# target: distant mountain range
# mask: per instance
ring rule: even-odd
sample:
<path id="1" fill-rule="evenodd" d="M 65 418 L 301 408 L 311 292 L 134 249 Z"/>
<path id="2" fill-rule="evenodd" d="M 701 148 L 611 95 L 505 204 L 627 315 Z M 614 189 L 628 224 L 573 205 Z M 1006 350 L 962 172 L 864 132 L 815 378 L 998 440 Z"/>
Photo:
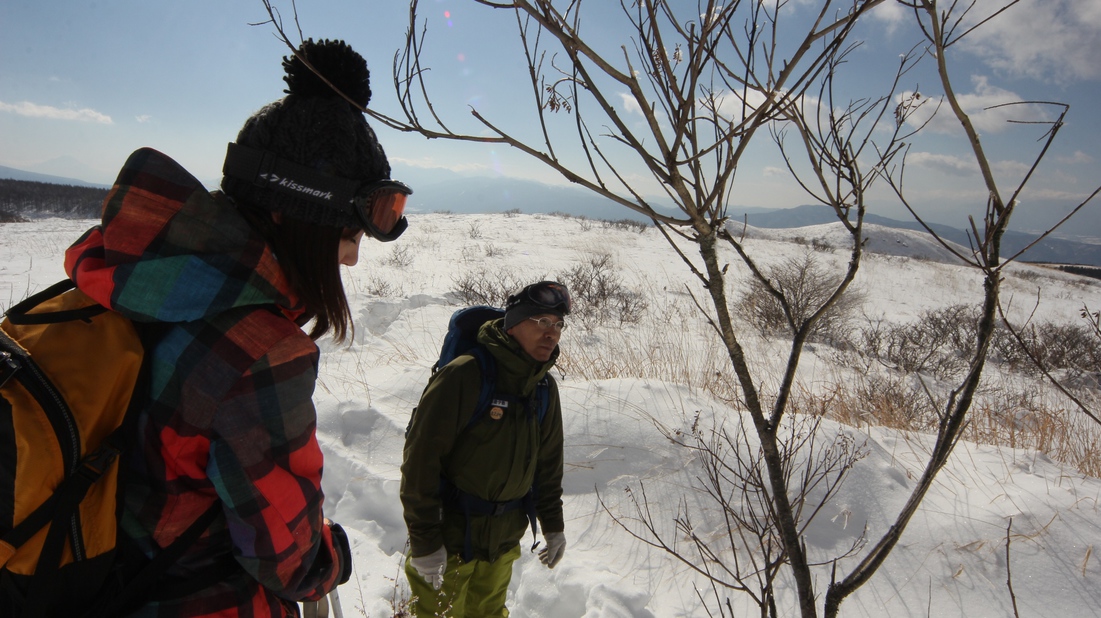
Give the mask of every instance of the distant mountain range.
<path id="1" fill-rule="evenodd" d="M 417 178 L 415 173 L 409 172 L 410 182 L 414 189 L 412 203 L 417 210 L 425 212 L 449 211 L 459 213 L 505 212 L 514 208 L 526 213 L 548 213 L 557 212 L 596 219 L 625 219 L 649 221 L 646 217 L 579 187 L 549 185 L 533 181 L 517 179 L 453 176 L 442 179 Z M 752 208 L 730 213 L 732 217 L 759 228 L 795 228 L 834 222 L 836 218 L 828 207 L 807 205 L 785 209 Z M 1022 259 L 1032 262 L 1101 266 L 1101 245 L 1050 237 L 1024 252 Z M 1002 255 L 1008 257 L 1027 247 L 1038 237 L 1034 234 L 1007 231 L 1002 238 Z M 865 222 L 884 226 L 925 232 L 918 222 L 899 220 L 870 214 L 865 216 Z M 963 230 L 940 224 L 930 224 L 930 228 L 943 238 L 966 247 L 970 246 L 967 233 Z"/>
<path id="2" fill-rule="evenodd" d="M 551 185 L 524 179 L 466 176 L 440 168 L 428 169 L 395 165 L 394 175 L 414 187 L 410 212 L 488 213 L 515 210 L 526 213 L 561 213 L 595 219 L 649 221 L 646 217 L 580 187 Z M 836 220 L 831 210 L 823 206 L 808 205 L 784 209 L 749 208 L 730 213 L 731 217 L 759 228 L 795 228 L 832 222 Z M 1031 262 L 1101 266 L 1101 245 L 1049 237 L 1028 250 L 1021 258 Z M 0 166 L 0 178 L 90 187 L 110 188 L 103 185 Z M 1003 236 L 1003 256 L 1013 255 L 1033 242 L 1037 235 L 1010 231 Z M 931 228 L 943 238 L 966 247 L 970 245 L 966 232 L 946 225 L 930 224 Z M 868 214 L 865 222 L 895 228 L 924 231 L 918 223 Z"/>
<path id="3" fill-rule="evenodd" d="M 580 187 L 565 185 L 554 185 L 523 179 L 500 177 L 467 176 L 439 168 L 428 169 L 405 166 L 394 166 L 393 177 L 408 183 L 414 190 L 410 203 L 415 212 L 490 213 L 517 210 L 526 213 L 560 213 L 597 219 L 613 220 L 626 219 L 649 222 L 649 218 Z"/>
<path id="4" fill-rule="evenodd" d="M 1101 266 L 1101 245 L 1048 237 L 1023 253 L 1021 259 L 1031 262 Z M 745 212 L 737 218 L 754 227 L 776 229 L 801 227 L 836 222 L 836 218 L 832 210 L 824 206 L 807 205 L 788 209 L 768 210 Z M 1003 236 L 1001 254 L 1006 257 L 1014 255 L 1034 242 L 1038 235 L 1007 231 Z M 942 238 L 956 243 L 966 248 L 973 245 L 966 231 L 939 224 L 928 224 L 930 228 Z M 903 221 L 875 215 L 867 214 L 864 222 L 882 226 L 925 232 L 924 228 L 915 221 Z"/>
<path id="5" fill-rule="evenodd" d="M 7 179 L 46 183 L 109 189 L 110 185 L 97 184 L 75 179 L 47 174 L 25 171 L 0 165 L 0 179 Z"/>

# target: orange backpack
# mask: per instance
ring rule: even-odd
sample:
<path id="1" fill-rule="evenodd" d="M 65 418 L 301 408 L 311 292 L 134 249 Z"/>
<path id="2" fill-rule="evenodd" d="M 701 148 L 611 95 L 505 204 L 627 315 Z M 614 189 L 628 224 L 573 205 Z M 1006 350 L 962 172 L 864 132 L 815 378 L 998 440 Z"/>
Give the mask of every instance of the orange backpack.
<path id="1" fill-rule="evenodd" d="M 133 401 L 139 409 L 145 394 L 141 390 L 144 347 L 134 324 L 124 316 L 100 306 L 65 280 L 10 308 L 0 327 L 0 615 L 15 617 L 113 615 L 146 588 L 206 529 L 215 514 L 213 507 L 175 543 L 139 568 L 123 568 L 118 560 L 119 456 L 124 452 L 130 424 L 125 422 Z"/>

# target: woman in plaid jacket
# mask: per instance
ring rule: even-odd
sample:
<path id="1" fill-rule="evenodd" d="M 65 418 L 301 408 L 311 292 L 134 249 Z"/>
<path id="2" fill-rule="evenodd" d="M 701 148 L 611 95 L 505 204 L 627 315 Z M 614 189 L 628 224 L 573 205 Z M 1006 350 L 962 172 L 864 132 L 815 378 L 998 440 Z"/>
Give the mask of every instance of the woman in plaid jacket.
<path id="1" fill-rule="evenodd" d="M 152 558 L 208 510 L 217 512 L 209 528 L 169 571 L 165 580 L 133 615 L 154 617 L 235 616 L 297 616 L 297 600 L 317 600 L 348 579 L 352 567 L 348 542 L 343 530 L 323 517 L 322 464 L 312 397 L 320 353 L 314 340 L 330 332 L 340 341 L 350 331 L 350 315 L 340 276 L 340 265 L 354 266 L 363 234 L 392 241 L 406 228 L 402 213 L 408 188 L 388 179 L 391 168 L 363 114 L 308 71 L 297 57 L 284 58 L 289 95 L 252 116 L 228 150 L 222 192 L 212 193 L 169 157 L 148 148 L 132 154 L 104 204 L 102 223 L 88 231 L 66 254 L 66 271 L 80 289 L 104 305 L 153 328 L 148 350 L 149 393 L 138 422 L 135 452 L 125 453 L 122 528 L 145 555 Z M 366 62 L 341 41 L 306 42 L 297 51 L 363 108 L 370 95 Z"/>

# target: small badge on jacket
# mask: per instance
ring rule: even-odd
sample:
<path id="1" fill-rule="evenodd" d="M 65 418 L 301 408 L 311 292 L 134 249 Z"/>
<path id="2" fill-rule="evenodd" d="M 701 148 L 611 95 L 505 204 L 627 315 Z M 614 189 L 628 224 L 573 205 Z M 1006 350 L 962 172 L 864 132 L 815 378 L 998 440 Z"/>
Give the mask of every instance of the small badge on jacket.
<path id="1" fill-rule="evenodd" d="M 494 398 L 491 402 L 489 413 L 490 418 L 494 420 L 499 420 L 503 417 L 505 410 L 509 405 L 509 401 L 506 399 L 500 399 Z"/>

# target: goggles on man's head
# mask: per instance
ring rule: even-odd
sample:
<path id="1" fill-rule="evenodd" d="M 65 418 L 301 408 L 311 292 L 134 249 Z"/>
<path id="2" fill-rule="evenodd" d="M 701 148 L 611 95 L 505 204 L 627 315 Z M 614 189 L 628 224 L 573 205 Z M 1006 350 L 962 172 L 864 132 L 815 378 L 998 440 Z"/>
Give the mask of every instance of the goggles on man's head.
<path id="1" fill-rule="evenodd" d="M 387 242 L 394 240 L 400 236 L 408 226 L 407 220 L 403 215 L 408 196 L 413 192 L 406 184 L 395 180 L 385 179 L 370 184 L 359 190 L 352 202 L 366 233 L 380 241 Z"/>
<path id="2" fill-rule="evenodd" d="M 397 239 L 408 226 L 404 213 L 408 195 L 412 194 L 412 188 L 398 181 L 385 179 L 366 184 L 353 180 L 331 175 L 281 158 L 269 151 L 252 148 L 235 143 L 229 143 L 223 170 L 224 175 L 249 182 L 258 187 L 287 194 L 306 202 L 340 210 L 359 222 L 366 233 L 378 240 L 388 242 Z"/>
<path id="3" fill-rule="evenodd" d="M 563 315 L 569 314 L 572 306 L 568 289 L 562 284 L 551 281 L 544 281 L 524 287 L 519 293 L 508 298 L 507 308 L 526 302 L 555 313 Z"/>

